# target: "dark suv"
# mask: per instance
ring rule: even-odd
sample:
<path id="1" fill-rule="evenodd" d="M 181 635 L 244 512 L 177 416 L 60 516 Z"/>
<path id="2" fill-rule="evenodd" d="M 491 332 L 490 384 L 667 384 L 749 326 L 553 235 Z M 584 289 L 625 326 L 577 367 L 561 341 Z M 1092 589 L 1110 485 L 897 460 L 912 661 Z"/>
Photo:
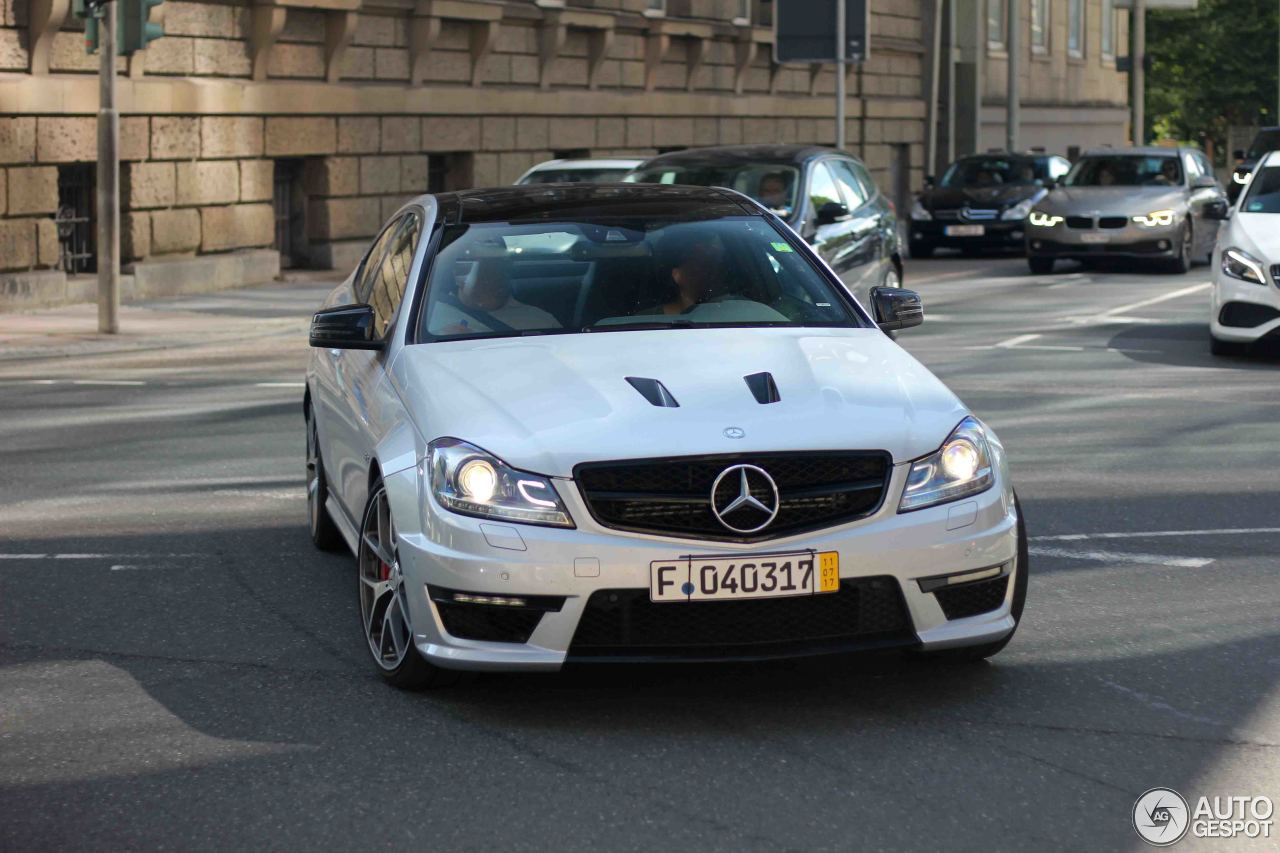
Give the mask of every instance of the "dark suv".
<path id="1" fill-rule="evenodd" d="M 1238 162 L 1233 171 L 1232 180 L 1227 189 L 1229 201 L 1234 204 L 1257 163 L 1271 151 L 1280 149 L 1280 127 L 1268 127 L 1259 129 L 1248 151 L 1235 151 L 1235 158 Z"/>
<path id="2" fill-rule="evenodd" d="M 1023 248 L 1026 220 L 1031 208 L 1070 168 L 1070 162 L 1060 156 L 1040 153 L 1022 154 L 995 151 L 961 158 L 948 167 L 940 181 L 926 179 L 926 187 L 913 206 L 910 217 L 909 248 L 912 257 L 927 258 L 939 247 L 949 247 L 971 252 L 987 249 L 1019 249 Z"/>

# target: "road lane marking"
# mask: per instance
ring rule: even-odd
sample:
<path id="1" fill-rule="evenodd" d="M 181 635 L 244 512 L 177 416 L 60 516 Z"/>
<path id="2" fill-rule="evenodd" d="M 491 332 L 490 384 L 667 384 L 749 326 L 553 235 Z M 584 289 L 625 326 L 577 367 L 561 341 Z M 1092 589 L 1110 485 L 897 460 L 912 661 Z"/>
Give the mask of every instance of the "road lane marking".
<path id="1" fill-rule="evenodd" d="M 1216 562 L 1209 558 L 1183 557 L 1165 555 L 1101 551 L 1076 551 L 1066 548 L 1031 546 L 1028 553 L 1038 556 L 1043 556 L 1111 563 L 1124 563 L 1184 568 L 1199 568 Z"/>
<path id="2" fill-rule="evenodd" d="M 1177 530 L 1122 532 L 1080 533 L 1031 537 L 1030 542 L 1047 542 L 1084 541 L 1092 539 L 1100 539 L 1104 540 L 1217 535 L 1280 534 L 1280 527 L 1259 527 L 1255 528 L 1236 528 Z"/>
<path id="3" fill-rule="evenodd" d="M 1014 348 L 1021 344 L 1027 343 L 1042 337 L 1042 334 L 1024 334 L 999 342 L 994 345 L 997 348 Z"/>
<path id="4" fill-rule="evenodd" d="M 1094 315 L 1065 317 L 1065 320 L 1079 324 L 1100 324 L 1116 322 L 1130 322 L 1138 318 L 1130 318 L 1119 320 L 1134 310 L 1176 299 L 1208 289 L 1212 287 L 1212 282 L 1204 282 L 1137 302 L 1112 308 Z"/>
<path id="5" fill-rule="evenodd" d="M 255 387 L 272 388 L 301 388 L 305 387 L 305 382 L 260 382 L 255 383 Z"/>
<path id="6" fill-rule="evenodd" d="M 0 560 L 37 560 L 46 558 L 50 555 L 44 554 L 0 554 Z"/>
<path id="7" fill-rule="evenodd" d="M 71 384 L 82 386 L 141 386 L 147 384 L 143 381 L 131 380 L 72 380 Z"/>

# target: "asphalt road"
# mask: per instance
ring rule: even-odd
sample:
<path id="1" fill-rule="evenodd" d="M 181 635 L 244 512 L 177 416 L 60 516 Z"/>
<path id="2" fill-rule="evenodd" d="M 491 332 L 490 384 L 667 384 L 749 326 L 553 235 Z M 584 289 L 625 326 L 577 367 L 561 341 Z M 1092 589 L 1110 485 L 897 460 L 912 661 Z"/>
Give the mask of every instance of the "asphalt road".
<path id="1" fill-rule="evenodd" d="M 378 683 L 361 647 L 352 559 L 313 552 L 305 532 L 300 398 L 306 314 L 323 289 L 298 284 L 148 305 L 125 318 L 149 332 L 105 345 L 89 338 L 64 347 L 0 345 L 0 849 L 477 849 L 937 850 L 1142 849 L 1130 823 L 1133 801 L 1148 788 L 1167 785 L 1189 797 L 1266 794 L 1280 801 L 1280 359 L 1220 360 L 1207 354 L 1207 271 L 1175 277 L 1122 268 L 1030 277 L 1015 258 L 912 262 L 906 282 L 924 293 L 929 320 L 899 341 L 945 380 L 1006 442 L 1032 539 L 1033 571 L 1024 623 L 1013 643 L 990 664 L 956 668 L 884 658 L 744 666 L 576 671 L 544 676 L 485 675 L 432 694 L 403 694 Z M 1274 842 L 1188 840 L 1180 849 L 1274 849 Z"/>

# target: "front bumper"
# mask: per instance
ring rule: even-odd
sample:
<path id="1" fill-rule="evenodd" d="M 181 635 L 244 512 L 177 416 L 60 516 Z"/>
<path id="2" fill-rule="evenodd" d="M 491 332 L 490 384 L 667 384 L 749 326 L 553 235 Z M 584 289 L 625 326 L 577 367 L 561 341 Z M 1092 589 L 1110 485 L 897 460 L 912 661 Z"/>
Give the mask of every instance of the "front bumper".
<path id="1" fill-rule="evenodd" d="M 1027 253 L 1032 257 L 1076 258 L 1119 257 L 1144 258 L 1175 258 L 1180 248 L 1183 223 L 1179 220 L 1168 226 L 1147 227 L 1136 224 L 1130 219 L 1122 228 L 1072 228 L 1063 223 L 1052 226 L 1036 226 L 1028 224 L 1026 235 Z"/>
<path id="2" fill-rule="evenodd" d="M 1210 330 L 1213 337 L 1224 342 L 1239 343 L 1251 343 L 1265 338 L 1272 339 L 1280 338 L 1280 283 L 1274 278 L 1265 286 L 1228 277 L 1221 272 L 1220 250 L 1215 252 L 1212 267 L 1214 271 Z"/>
<path id="3" fill-rule="evenodd" d="M 1016 626 L 1010 610 L 1015 585 L 1010 577 L 998 607 L 976 615 L 947 619 L 937 593 L 921 591 L 919 579 L 998 566 L 1011 568 L 1017 557 L 1017 516 L 1012 494 L 1002 477 L 993 488 L 970 499 L 901 515 L 896 511 L 909 465 L 897 465 L 883 505 L 873 516 L 839 527 L 749 545 L 678 539 L 617 531 L 597 525 L 571 481 L 556 481 L 559 492 L 579 528 L 568 529 L 506 524 L 465 517 L 444 510 L 423 490 L 421 474 L 414 467 L 386 478 L 397 522 L 400 553 L 416 647 L 431 663 L 448 668 L 482 670 L 555 670 L 572 660 L 571 647 L 589 598 L 596 591 L 649 591 L 649 562 L 687 555 L 732 556 L 807 550 L 839 552 L 841 582 L 871 579 L 896 583 L 909 618 L 907 639 L 912 646 L 935 649 L 989 642 L 1005 637 Z M 560 609 L 544 611 L 526 642 L 495 642 L 458 638 L 447 633 L 439 605 L 428 590 L 463 590 L 472 595 L 553 599 Z M 717 607 L 718 602 L 653 604 L 661 608 Z M 419 530 L 408 530 L 407 517 L 422 522 Z M 645 656 L 622 656 L 592 660 L 634 660 Z M 732 655 L 728 658 L 775 656 L 771 654 Z"/>
<path id="4" fill-rule="evenodd" d="M 910 224 L 910 238 L 912 242 L 929 244 L 937 247 L 1005 249 L 1022 248 L 1024 243 L 1026 224 L 1025 220 L 998 220 L 978 222 L 923 220 L 912 220 Z M 983 234 L 963 236 L 946 234 L 947 227 L 981 226 Z"/>

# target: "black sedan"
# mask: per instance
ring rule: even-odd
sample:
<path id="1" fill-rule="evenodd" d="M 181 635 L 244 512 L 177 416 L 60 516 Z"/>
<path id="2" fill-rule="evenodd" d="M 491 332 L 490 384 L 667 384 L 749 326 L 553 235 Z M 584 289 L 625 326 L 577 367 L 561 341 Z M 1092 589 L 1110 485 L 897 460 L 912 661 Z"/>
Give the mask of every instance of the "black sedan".
<path id="1" fill-rule="evenodd" d="M 1280 127 L 1264 127 L 1257 132 L 1248 150 L 1235 152 L 1236 165 L 1233 170 L 1231 183 L 1227 188 L 1228 197 L 1231 204 L 1235 203 L 1257 163 L 1271 151 L 1280 149 Z"/>
<path id="2" fill-rule="evenodd" d="M 966 252 L 994 249 L 1022 249 L 1027 217 L 1033 205 L 1045 195 L 1047 188 L 1069 171 L 1071 163 L 1061 156 L 1037 153 L 1023 155 L 1004 152 L 992 152 L 959 159 L 948 167 L 940 181 L 928 179 L 925 191 L 918 197 L 911 211 L 909 246 L 912 257 L 928 257 L 939 247 L 957 248 Z"/>
<path id="3" fill-rule="evenodd" d="M 863 305 L 870 305 L 870 291 L 875 286 L 901 287 L 902 260 L 893 206 L 877 187 L 863 163 L 842 151 L 825 147 L 794 145 L 746 145 L 691 149 L 660 155 L 638 166 L 626 179 L 631 182 L 729 187 L 756 199 L 787 223 L 832 267 Z"/>

